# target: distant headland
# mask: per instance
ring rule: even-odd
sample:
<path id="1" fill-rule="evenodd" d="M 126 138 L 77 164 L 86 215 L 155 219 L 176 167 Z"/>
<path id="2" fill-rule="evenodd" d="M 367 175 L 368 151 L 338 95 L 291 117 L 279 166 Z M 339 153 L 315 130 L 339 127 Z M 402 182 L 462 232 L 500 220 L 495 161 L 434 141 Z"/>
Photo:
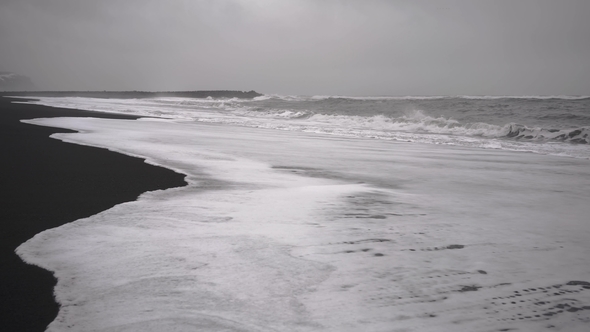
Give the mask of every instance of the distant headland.
<path id="1" fill-rule="evenodd" d="M 19 75 L 12 72 L 0 71 L 0 91 L 23 91 L 34 90 L 35 86 L 29 77 L 23 75 Z"/>
<path id="2" fill-rule="evenodd" d="M 213 90 L 209 91 L 164 91 L 160 92 L 144 91 L 8 91 L 0 92 L 0 96 L 18 96 L 61 97 L 78 97 L 101 98 L 143 98 L 166 97 L 204 98 L 231 98 L 250 99 L 263 95 L 253 90 L 249 91 L 221 90 Z"/>

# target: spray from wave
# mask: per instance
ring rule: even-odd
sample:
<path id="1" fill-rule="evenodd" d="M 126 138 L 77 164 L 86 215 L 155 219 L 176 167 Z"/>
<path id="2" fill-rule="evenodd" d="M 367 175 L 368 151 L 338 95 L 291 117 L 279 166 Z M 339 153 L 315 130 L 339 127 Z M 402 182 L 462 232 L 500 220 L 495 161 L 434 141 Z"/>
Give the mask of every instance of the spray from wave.
<path id="1" fill-rule="evenodd" d="M 523 99 L 552 100 L 550 99 L 561 100 L 579 100 L 590 99 L 590 96 L 580 95 L 581 96 L 561 95 L 536 95 L 524 96 L 500 95 L 496 96 L 492 95 L 472 96 L 468 95 L 446 96 L 364 96 L 327 95 L 301 96 L 269 95 L 264 95 L 264 96 L 253 98 L 256 101 L 274 99 L 289 101 L 309 101 L 346 99 L 351 100 L 364 101 L 387 100 L 426 100 L 455 99 L 478 100 Z"/>
<path id="2" fill-rule="evenodd" d="M 468 123 L 462 123 L 456 120 L 443 117 L 434 117 L 427 115 L 422 110 L 415 110 L 400 117 L 389 117 L 385 115 L 364 116 L 325 114 L 316 114 L 309 111 L 275 110 L 254 110 L 242 108 L 234 111 L 235 114 L 253 117 L 292 119 L 307 119 L 312 124 L 318 125 L 323 124 L 327 126 L 353 129 L 392 132 L 421 133 L 445 135 L 466 136 L 494 138 L 502 138 L 519 140 L 568 142 L 582 144 L 590 144 L 590 127 L 583 127 L 567 129 L 543 128 L 530 128 L 524 125 L 513 123 L 502 125 L 497 125 L 480 122 Z"/>

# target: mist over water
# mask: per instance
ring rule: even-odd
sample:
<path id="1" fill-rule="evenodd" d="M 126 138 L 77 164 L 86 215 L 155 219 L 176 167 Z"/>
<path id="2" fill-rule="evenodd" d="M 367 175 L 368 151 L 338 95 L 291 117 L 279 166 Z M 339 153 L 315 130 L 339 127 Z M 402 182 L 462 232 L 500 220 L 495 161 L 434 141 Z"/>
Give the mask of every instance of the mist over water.
<path id="1" fill-rule="evenodd" d="M 164 3 L 157 2 L 104 0 L 99 2 L 83 2 L 72 0 L 4 0 L 0 5 L 0 69 L 28 76 L 43 90 L 157 90 L 161 91 L 223 89 L 256 90 L 279 94 L 406 95 L 509 94 L 528 95 L 551 94 L 589 94 L 590 79 L 590 44 L 587 37 L 590 26 L 586 13 L 590 11 L 590 2 L 583 0 L 554 1 L 546 0 L 495 1 L 441 0 L 406 1 L 302 0 L 272 1 L 268 0 L 168 1 Z"/>

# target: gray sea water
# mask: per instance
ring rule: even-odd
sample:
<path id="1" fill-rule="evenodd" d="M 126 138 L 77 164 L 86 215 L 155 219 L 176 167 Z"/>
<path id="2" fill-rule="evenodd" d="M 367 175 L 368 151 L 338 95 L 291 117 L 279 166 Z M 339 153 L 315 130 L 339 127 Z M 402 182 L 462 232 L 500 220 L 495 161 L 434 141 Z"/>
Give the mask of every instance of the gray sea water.
<path id="1" fill-rule="evenodd" d="M 590 159 L 590 96 L 440 96 L 418 97 L 358 97 L 336 96 L 295 96 L 265 95 L 252 99 L 175 98 L 171 97 L 136 99 L 107 99 L 68 97 L 55 98 L 43 97 L 38 103 L 53 106 L 79 108 L 93 110 L 209 122 L 228 123 L 245 126 L 320 133 L 342 136 L 441 144 L 521 151 Z"/>

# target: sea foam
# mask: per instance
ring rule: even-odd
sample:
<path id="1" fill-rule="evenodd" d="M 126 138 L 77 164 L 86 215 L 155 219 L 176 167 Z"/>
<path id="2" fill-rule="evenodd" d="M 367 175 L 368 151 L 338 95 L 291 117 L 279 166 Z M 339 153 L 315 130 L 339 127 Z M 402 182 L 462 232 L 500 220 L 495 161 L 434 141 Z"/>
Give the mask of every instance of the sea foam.
<path id="1" fill-rule="evenodd" d="M 527 330 L 584 331 L 590 318 L 590 265 L 588 259 L 590 166 L 586 160 L 450 146 L 405 143 L 172 120 L 127 121 L 84 118 L 56 118 L 25 121 L 30 124 L 69 128 L 80 132 L 52 135 L 67 142 L 109 148 L 187 174 L 188 186 L 143 194 L 136 202 L 125 203 L 91 217 L 43 232 L 17 248 L 24 260 L 54 272 L 59 281 L 54 292 L 61 306 L 59 315 L 47 330 L 120 331 L 202 330 L 221 331 L 378 331 L 395 329 L 411 331 L 466 331 Z"/>
<path id="2" fill-rule="evenodd" d="M 521 151 L 589 159 L 590 155 L 589 135 L 590 118 L 583 109 L 587 99 L 580 97 L 557 96 L 487 97 L 382 97 L 292 96 L 265 95 L 251 99 L 228 98 L 224 99 L 167 97 L 139 99 L 108 99 L 69 97 L 41 97 L 35 103 L 57 107 L 76 108 L 94 111 L 121 113 L 130 115 L 237 125 L 251 127 L 320 133 L 340 136 L 439 144 Z"/>

